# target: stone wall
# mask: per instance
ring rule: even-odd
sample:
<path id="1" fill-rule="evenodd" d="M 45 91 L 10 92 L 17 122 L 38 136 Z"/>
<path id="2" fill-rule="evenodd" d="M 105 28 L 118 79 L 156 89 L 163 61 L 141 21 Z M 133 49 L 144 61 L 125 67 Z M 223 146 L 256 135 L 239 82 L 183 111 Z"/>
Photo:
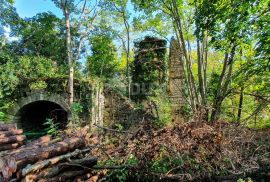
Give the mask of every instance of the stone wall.
<path id="1" fill-rule="evenodd" d="M 146 116 L 145 111 L 141 109 L 135 108 L 133 104 L 125 97 L 115 91 L 111 88 L 109 87 L 105 87 L 104 92 L 105 97 L 104 108 L 104 125 L 107 126 L 112 126 L 117 123 L 120 123 L 124 128 L 128 128 L 141 122 L 142 121 L 144 116 Z"/>
<path id="2" fill-rule="evenodd" d="M 103 85 L 99 84 L 94 86 L 93 86 L 92 90 L 91 99 L 91 127 L 93 127 L 95 125 L 103 126 L 104 114 L 104 110 L 105 98 Z"/>
<path id="3" fill-rule="evenodd" d="M 183 102 L 183 96 L 182 91 L 183 87 L 184 73 L 182 54 L 179 48 L 179 45 L 176 39 L 172 38 L 170 44 L 169 63 L 169 73 L 168 92 L 172 104 L 173 116 L 174 120 L 182 120 L 181 111 L 181 107 L 184 103 Z"/>

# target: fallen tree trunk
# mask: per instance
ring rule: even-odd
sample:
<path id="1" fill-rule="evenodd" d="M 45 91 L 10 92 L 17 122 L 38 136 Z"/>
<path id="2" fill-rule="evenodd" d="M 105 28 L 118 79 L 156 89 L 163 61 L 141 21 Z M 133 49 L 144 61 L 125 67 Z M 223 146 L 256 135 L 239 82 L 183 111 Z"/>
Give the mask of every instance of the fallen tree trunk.
<path id="1" fill-rule="evenodd" d="M 77 159 L 70 161 L 72 162 L 60 164 L 63 166 L 68 166 L 73 167 L 71 166 L 76 167 L 89 168 L 96 165 L 98 160 L 98 158 L 96 157 L 88 157 L 81 159 Z"/>
<path id="2" fill-rule="evenodd" d="M 13 143 L 22 142 L 27 138 L 23 135 L 19 135 L 15 136 L 12 136 L 4 138 L 0 138 L 0 145 L 4 144 Z"/>
<path id="3" fill-rule="evenodd" d="M 55 176 L 62 175 L 60 174 L 70 171 L 79 170 L 90 170 L 90 168 L 97 164 L 97 160 L 99 160 L 95 157 L 88 157 L 86 158 L 73 160 L 69 162 L 63 163 L 61 163 L 55 166 L 50 167 L 52 168 L 47 168 L 39 173 L 37 174 L 29 174 L 25 176 L 25 180 L 26 179 L 29 181 L 37 181 L 43 179 L 51 179 L 51 178 L 55 179 Z"/>
<path id="4" fill-rule="evenodd" d="M 54 167 L 47 171 L 45 176 L 43 177 L 46 178 L 51 178 L 63 172 L 68 171 L 72 169 L 78 169 L 78 168 L 82 170 L 84 169 L 88 169 L 89 171 L 89 168 L 97 164 L 97 158 L 95 157 L 91 157 L 82 159 L 76 160 L 74 160 L 70 162 L 64 163 L 62 163 Z"/>
<path id="5" fill-rule="evenodd" d="M 57 163 L 65 160 L 69 158 L 78 156 L 79 155 L 90 151 L 90 149 L 86 149 L 82 150 L 75 150 L 74 152 L 59 156 L 37 163 L 33 165 L 26 166 L 22 171 L 22 176 L 26 176 L 27 174 L 32 173 L 47 167 L 51 165 L 53 165 Z"/>
<path id="6" fill-rule="evenodd" d="M 3 138 L 15 135 L 19 135 L 23 134 L 23 130 L 21 129 L 12 129 L 8 131 L 0 131 L 0 138 Z"/>
<path id="7" fill-rule="evenodd" d="M 33 151 L 39 148 L 43 147 L 47 147 L 53 144 L 54 143 L 61 141 L 60 139 L 55 140 L 51 140 L 51 136 L 46 136 L 42 137 L 36 140 L 34 140 L 30 142 L 28 142 L 24 145 L 19 148 L 14 150 L 7 155 L 15 155 L 17 153 L 21 153 L 29 151 Z"/>
<path id="8" fill-rule="evenodd" d="M 21 167 L 25 165 L 26 164 L 31 164 L 37 162 L 37 161 L 46 159 L 57 156 L 57 155 L 61 155 L 67 152 L 72 151 L 78 148 L 84 147 L 85 146 L 85 142 L 83 139 L 79 138 L 68 138 L 70 139 L 65 139 L 65 140 L 61 142 L 53 143 L 54 144 L 47 146 L 49 147 L 40 148 L 35 151 L 20 153 L 16 154 L 14 157 L 16 160 L 19 167 Z"/>
<path id="9" fill-rule="evenodd" d="M 51 142 L 55 142 L 53 141 L 52 141 L 52 137 L 48 135 L 41 137 L 40 138 L 27 143 L 26 142 L 25 148 L 28 147 L 37 146 L 41 146 L 45 144 L 49 144 Z"/>
<path id="10" fill-rule="evenodd" d="M 15 149 L 23 145 L 23 142 L 17 142 L 19 143 L 8 144 L 0 145 L 0 151 L 10 150 Z"/>
<path id="11" fill-rule="evenodd" d="M 83 139 L 79 138 L 68 138 L 70 139 L 65 139 L 64 141 L 52 144 L 47 147 L 38 148 L 34 150 L 28 150 L 20 152 L 11 155 L 7 155 L 4 157 L 0 157 L 0 161 L 5 161 L 3 165 L 1 167 L 0 165 L 0 169 L 2 172 L 3 176 L 3 177 L 8 178 L 11 176 L 10 174 L 6 175 L 3 174 L 3 171 L 6 169 L 13 171 L 15 171 L 24 167 L 28 164 L 32 164 L 40 160 L 43 160 L 54 157 L 58 155 L 61 155 L 68 152 L 85 146 L 85 142 Z M 16 164 L 16 170 L 15 167 L 14 166 L 10 166 L 9 163 L 14 163 Z M 13 160 L 15 161 L 10 161 Z"/>

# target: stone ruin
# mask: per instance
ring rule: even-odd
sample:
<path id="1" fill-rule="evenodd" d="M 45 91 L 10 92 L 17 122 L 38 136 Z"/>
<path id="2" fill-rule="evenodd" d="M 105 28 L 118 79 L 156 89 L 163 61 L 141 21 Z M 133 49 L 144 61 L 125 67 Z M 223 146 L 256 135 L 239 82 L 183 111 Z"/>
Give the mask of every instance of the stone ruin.
<path id="1" fill-rule="evenodd" d="M 182 95 L 183 88 L 184 72 L 183 61 L 182 57 L 183 57 L 181 50 L 179 48 L 179 44 L 176 39 L 172 38 L 170 43 L 169 62 L 168 64 L 169 70 L 168 93 L 169 96 L 172 104 L 173 119 L 176 121 L 181 121 L 183 117 L 182 116 L 181 108 L 183 105 L 183 93 Z"/>
<path id="2" fill-rule="evenodd" d="M 102 126 L 109 126 L 115 123 L 124 123 L 130 126 L 143 120 L 144 110 L 136 109 L 128 99 L 117 93 L 113 90 L 105 87 L 100 89 L 95 88 L 95 86 L 91 85 L 88 92 L 87 90 L 84 94 L 79 94 L 84 98 L 87 94 L 90 98 L 86 101 L 89 105 L 90 109 L 84 112 L 89 116 L 87 120 L 91 121 L 91 125 L 96 124 Z M 34 116 L 35 113 L 40 113 L 34 108 L 39 108 L 44 107 L 46 111 L 42 120 L 54 111 L 65 114 L 65 120 L 71 117 L 70 109 L 65 100 L 66 97 L 61 95 L 56 97 L 53 93 L 49 94 L 44 93 L 34 94 L 30 93 L 25 97 L 19 98 L 15 108 L 12 113 L 15 114 L 14 122 L 24 124 L 23 121 L 24 116 L 28 118 L 33 115 L 32 123 L 40 115 Z M 168 84 L 167 86 L 168 94 L 172 104 L 173 120 L 176 121 L 182 120 L 181 107 L 183 104 L 183 96 L 182 92 L 183 86 L 184 71 L 182 61 L 182 54 L 178 46 L 178 42 L 173 37 L 170 43 L 168 70 Z M 43 121 L 38 122 L 36 124 L 41 125 Z M 32 124 L 28 125 L 32 127 Z"/>

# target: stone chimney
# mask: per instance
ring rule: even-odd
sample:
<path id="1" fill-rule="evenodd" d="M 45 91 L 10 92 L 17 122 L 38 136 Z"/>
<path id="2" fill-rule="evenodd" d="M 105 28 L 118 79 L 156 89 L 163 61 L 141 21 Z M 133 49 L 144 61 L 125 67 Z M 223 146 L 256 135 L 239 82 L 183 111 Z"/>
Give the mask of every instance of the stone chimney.
<path id="1" fill-rule="evenodd" d="M 181 108 L 184 104 L 183 99 L 183 95 L 182 93 L 183 89 L 184 75 L 183 60 L 182 58 L 183 56 L 178 44 L 177 40 L 173 37 L 172 37 L 170 42 L 169 63 L 169 75 L 168 90 L 168 94 L 170 98 L 172 105 L 173 117 L 174 121 L 179 121 L 184 120 L 181 118 L 183 118 L 181 114 Z"/>

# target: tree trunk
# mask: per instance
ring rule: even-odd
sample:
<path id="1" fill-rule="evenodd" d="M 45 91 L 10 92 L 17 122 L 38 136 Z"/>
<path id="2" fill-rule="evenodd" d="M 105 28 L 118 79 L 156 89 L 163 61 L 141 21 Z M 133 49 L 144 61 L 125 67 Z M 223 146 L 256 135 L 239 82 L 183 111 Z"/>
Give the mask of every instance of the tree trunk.
<path id="1" fill-rule="evenodd" d="M 16 125 L 14 124 L 0 124 L 0 131 L 8 131 L 16 129 Z"/>
<path id="2" fill-rule="evenodd" d="M 240 95 L 238 108 L 237 121 L 239 124 L 241 117 L 242 112 L 243 98 L 243 92 L 244 88 L 242 87 L 241 86 Z"/>
<path id="3" fill-rule="evenodd" d="M 85 146 L 85 142 L 83 139 L 79 138 L 71 138 L 69 139 L 65 139 L 64 141 L 52 144 L 50 146 L 46 147 L 42 147 L 36 148 L 32 150 L 28 150 L 13 154 L 5 156 L 0 158 L 0 161 L 2 161 L 2 165 L 0 167 L 0 171 L 1 169 L 3 175 L 5 178 L 9 178 L 10 174 L 7 175 L 7 176 L 3 174 L 3 171 L 8 170 L 12 170 L 10 171 L 16 172 L 16 170 L 24 167 L 29 164 L 32 164 L 40 160 L 42 160 L 57 156 L 57 155 L 61 155 L 70 151 L 72 151 L 78 148 Z"/>
<path id="4" fill-rule="evenodd" d="M 83 153 L 89 152 L 90 150 L 91 149 L 87 149 L 85 150 L 75 150 L 74 152 L 66 154 L 49 159 L 43 161 L 35 164 L 33 165 L 26 166 L 22 171 L 22 176 L 26 176 L 27 174 L 32 173 L 36 171 L 39 171 L 51 165 L 57 164 L 57 163 L 72 157 L 75 157 Z"/>
<path id="5" fill-rule="evenodd" d="M 43 180 L 48 181 L 46 180 L 52 181 L 56 179 L 60 176 L 65 173 L 69 173 L 70 171 L 79 170 L 85 170 L 89 171 L 88 167 L 89 168 L 96 165 L 98 159 L 95 157 L 87 157 L 87 158 L 71 160 L 71 161 L 65 163 L 61 163 L 57 165 L 53 166 L 52 166 L 41 171 L 40 173 L 36 174 L 30 174 L 25 177 L 27 179 L 30 181 L 34 181 Z M 77 176 L 79 175 L 74 175 Z"/>
<path id="6" fill-rule="evenodd" d="M 16 136 L 12 136 L 1 138 L 0 139 L 0 145 L 4 144 L 13 143 L 22 142 L 27 138 L 23 135 L 17 135 L 19 136 L 14 135 Z"/>
<path id="7" fill-rule="evenodd" d="M 73 103 L 74 99 L 74 63 L 72 59 L 72 55 L 71 40 L 70 22 L 70 13 L 67 6 L 63 5 L 63 9 L 65 18 L 66 32 L 66 46 L 67 56 L 69 67 L 69 90 L 68 88 L 69 96 L 69 104 L 71 105 Z"/>
<path id="8" fill-rule="evenodd" d="M 62 173 L 59 175 L 53 178 L 46 179 L 42 179 L 38 181 L 40 182 L 65 182 L 77 176 L 80 176 L 88 172 L 90 172 L 90 170 L 88 169 L 83 169 L 85 170 L 73 171 L 69 171 Z"/>
<path id="9" fill-rule="evenodd" d="M 225 55 L 223 67 L 221 75 L 219 79 L 219 80 L 215 96 L 213 104 L 213 110 L 211 114 L 211 122 L 212 122 L 218 119 L 221 111 L 221 106 L 223 101 L 225 97 L 226 96 L 230 81 L 231 81 L 232 70 L 234 61 L 234 57 L 236 48 L 236 44 L 235 46 L 233 41 L 231 44 L 232 46 L 230 53 L 226 53 Z"/>
<path id="10" fill-rule="evenodd" d="M 207 75 L 204 72 L 204 66 L 206 66 L 204 63 L 204 54 L 205 44 L 203 40 L 202 47 L 200 46 L 200 42 L 197 38 L 197 52 L 198 72 L 199 88 L 199 92 L 201 97 L 199 109 L 198 109 L 200 113 L 197 113 L 203 117 L 200 118 L 204 121 L 208 121 L 208 111 L 206 103 L 207 103 L 206 96 L 206 80 L 203 78 Z"/>
<path id="11" fill-rule="evenodd" d="M 23 146 L 23 142 L 20 142 L 16 143 L 8 144 L 0 145 L 0 151 L 11 150 L 11 149 L 15 149 L 21 146 L 22 144 Z"/>
<path id="12" fill-rule="evenodd" d="M 14 135 L 19 135 L 23 133 L 23 130 L 19 129 L 18 130 L 14 129 L 12 129 L 8 131 L 0 131 L 0 138 L 7 137 Z"/>

